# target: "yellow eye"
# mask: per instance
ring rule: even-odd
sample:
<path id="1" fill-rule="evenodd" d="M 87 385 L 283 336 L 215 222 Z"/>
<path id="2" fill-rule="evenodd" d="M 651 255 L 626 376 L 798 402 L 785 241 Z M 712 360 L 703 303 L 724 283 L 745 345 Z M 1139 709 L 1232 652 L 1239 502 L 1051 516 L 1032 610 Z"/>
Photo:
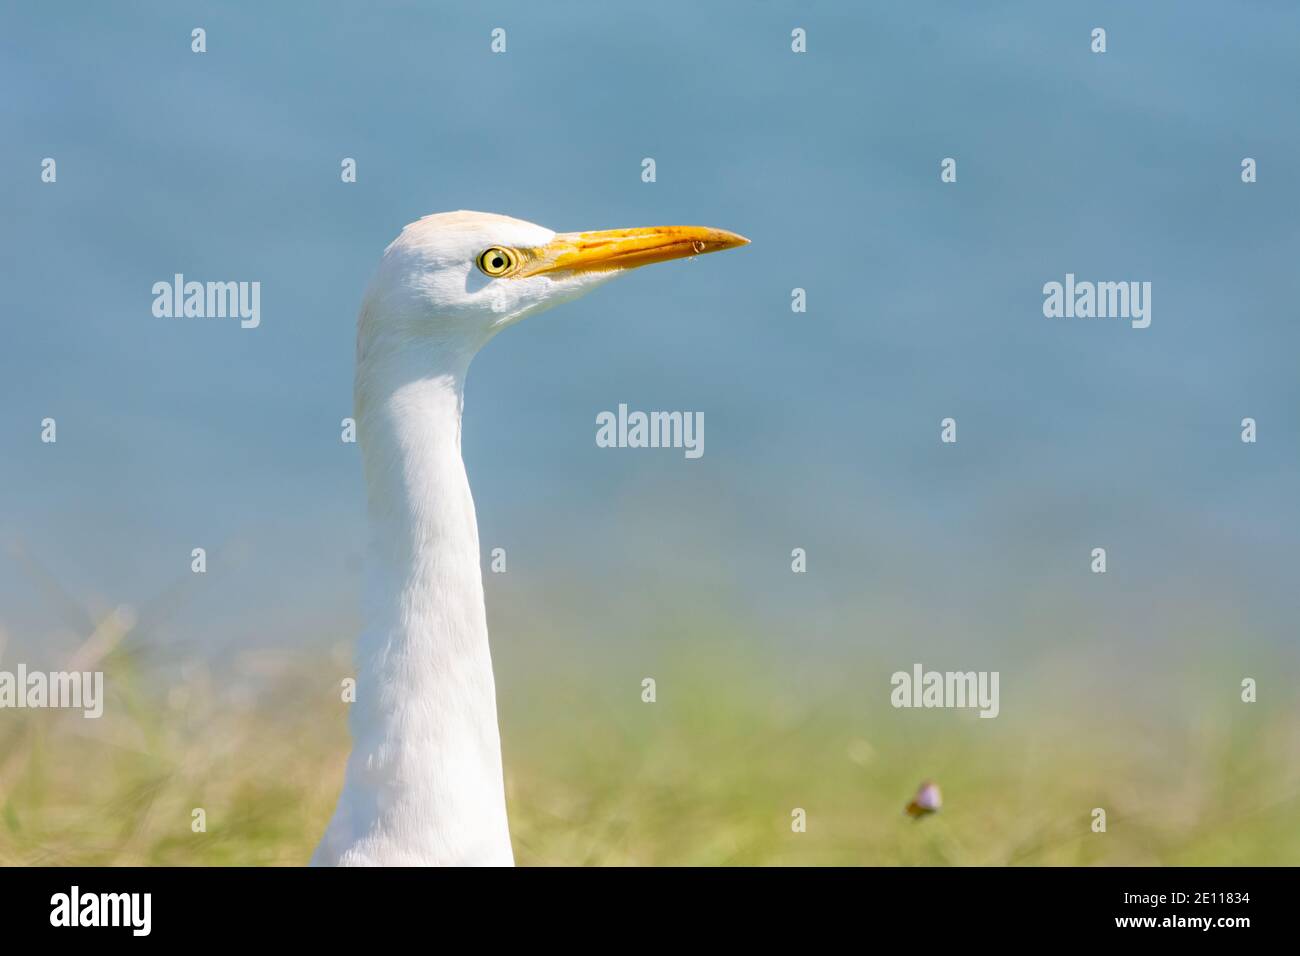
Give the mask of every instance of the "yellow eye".
<path id="1" fill-rule="evenodd" d="M 498 277 L 506 275 L 514 269 L 517 263 L 517 256 L 513 251 L 500 247 L 491 247 L 481 253 L 477 260 L 477 266 L 485 274 L 491 277 Z"/>

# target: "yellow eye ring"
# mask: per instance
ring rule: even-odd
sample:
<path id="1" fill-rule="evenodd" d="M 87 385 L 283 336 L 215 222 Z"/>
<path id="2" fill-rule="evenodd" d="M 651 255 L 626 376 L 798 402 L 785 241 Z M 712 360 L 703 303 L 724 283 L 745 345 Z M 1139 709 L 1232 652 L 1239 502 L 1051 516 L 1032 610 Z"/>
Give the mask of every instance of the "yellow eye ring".
<path id="1" fill-rule="evenodd" d="M 479 255 L 476 262 L 478 268 L 486 275 L 494 278 L 506 275 L 516 268 L 518 261 L 517 255 L 511 250 L 501 247 L 490 247 Z"/>

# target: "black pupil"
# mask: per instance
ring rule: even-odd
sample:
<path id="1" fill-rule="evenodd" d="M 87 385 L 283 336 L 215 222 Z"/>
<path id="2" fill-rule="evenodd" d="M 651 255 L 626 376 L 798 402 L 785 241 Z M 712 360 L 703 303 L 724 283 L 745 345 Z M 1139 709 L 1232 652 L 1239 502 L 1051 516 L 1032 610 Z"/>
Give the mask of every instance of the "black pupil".
<path id="1" fill-rule="evenodd" d="M 499 256 L 494 256 L 491 262 L 493 268 L 500 268 L 504 266 L 504 260 Z"/>

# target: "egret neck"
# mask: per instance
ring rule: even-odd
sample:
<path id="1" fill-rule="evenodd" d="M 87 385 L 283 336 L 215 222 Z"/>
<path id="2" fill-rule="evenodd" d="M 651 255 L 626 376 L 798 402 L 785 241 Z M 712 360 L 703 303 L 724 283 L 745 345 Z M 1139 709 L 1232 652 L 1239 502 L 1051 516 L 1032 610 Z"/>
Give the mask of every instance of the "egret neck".
<path id="1" fill-rule="evenodd" d="M 370 531 L 363 601 L 366 625 L 356 649 L 356 700 L 350 714 L 353 749 L 336 818 L 318 854 L 319 863 L 465 863 L 510 865 L 513 861 L 507 823 L 494 686 L 483 597 L 475 510 L 459 447 L 463 385 L 471 355 L 434 339 L 359 358 L 357 400 L 358 436 L 366 477 Z M 339 836 L 339 857 L 329 860 L 331 836 Z"/>

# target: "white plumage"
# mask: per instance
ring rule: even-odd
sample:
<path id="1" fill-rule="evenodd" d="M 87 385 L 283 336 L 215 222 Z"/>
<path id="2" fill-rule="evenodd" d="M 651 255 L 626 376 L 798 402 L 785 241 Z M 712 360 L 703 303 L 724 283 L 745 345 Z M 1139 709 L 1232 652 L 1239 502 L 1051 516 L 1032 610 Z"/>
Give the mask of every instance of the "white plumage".
<path id="1" fill-rule="evenodd" d="M 627 268 L 741 245 L 748 241 L 731 233 L 698 227 L 670 227 L 563 234 L 510 217 L 471 212 L 431 215 L 407 226 L 385 252 L 359 315 L 354 402 L 368 499 L 370 533 L 363 601 L 364 626 L 356 652 L 357 697 L 349 716 L 353 745 L 338 806 L 312 861 L 316 865 L 511 865 L 513 858 L 507 823 L 494 686 L 485 615 L 475 510 L 459 447 L 465 374 L 474 355 L 499 330 L 547 307 L 574 299 Z"/>

